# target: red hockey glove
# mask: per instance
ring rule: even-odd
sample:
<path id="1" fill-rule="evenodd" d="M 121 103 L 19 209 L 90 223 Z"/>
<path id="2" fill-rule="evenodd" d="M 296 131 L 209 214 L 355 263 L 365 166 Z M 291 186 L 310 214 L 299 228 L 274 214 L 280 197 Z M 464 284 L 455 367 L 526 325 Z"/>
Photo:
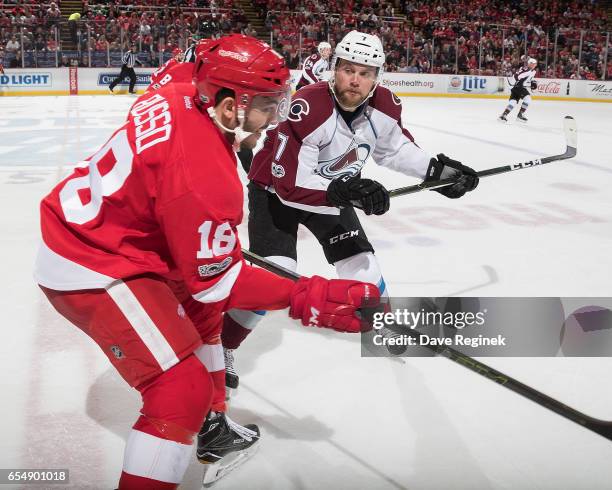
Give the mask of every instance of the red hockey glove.
<path id="1" fill-rule="evenodd" d="M 338 331 L 355 333 L 372 329 L 370 323 L 355 316 L 358 309 L 363 306 L 374 307 L 378 305 L 380 300 L 380 294 L 378 289 L 375 285 L 354 280 L 326 279 L 319 276 L 314 276 L 310 278 L 300 278 L 293 288 L 290 297 L 290 304 L 289 317 L 300 320 L 303 325 L 330 328 Z"/>

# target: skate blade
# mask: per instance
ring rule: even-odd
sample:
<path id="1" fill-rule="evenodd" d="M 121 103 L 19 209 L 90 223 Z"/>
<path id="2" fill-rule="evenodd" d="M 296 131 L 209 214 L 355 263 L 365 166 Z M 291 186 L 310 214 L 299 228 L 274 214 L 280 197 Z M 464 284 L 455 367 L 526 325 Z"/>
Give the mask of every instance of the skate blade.
<path id="1" fill-rule="evenodd" d="M 229 455 L 215 463 L 203 463 L 205 467 L 202 483 L 202 488 L 209 488 L 217 481 L 241 465 L 253 456 L 259 447 L 259 440 L 250 447 L 238 452 Z"/>

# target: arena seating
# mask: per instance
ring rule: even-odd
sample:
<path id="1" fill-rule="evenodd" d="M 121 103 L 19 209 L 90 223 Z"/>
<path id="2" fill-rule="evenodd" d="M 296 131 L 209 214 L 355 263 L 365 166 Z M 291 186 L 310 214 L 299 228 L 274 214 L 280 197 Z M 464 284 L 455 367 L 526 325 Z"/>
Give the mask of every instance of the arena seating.
<path id="1" fill-rule="evenodd" d="M 610 24 L 605 2 L 598 0 L 586 2 L 575 0 L 457 0 L 410 1 L 350 0 L 251 0 L 268 32 L 267 38 L 285 58 L 291 68 L 298 68 L 302 60 L 323 40 L 335 43 L 349 30 L 356 29 L 378 34 L 383 41 L 387 55 L 387 72 L 508 75 L 524 57 L 537 57 L 539 73 L 547 77 L 594 79 L 609 78 L 612 71 L 612 58 L 609 38 Z M 174 47 L 185 47 L 201 37 L 215 37 L 234 32 L 255 35 L 245 11 L 231 0 L 146 1 L 83 2 L 82 18 L 78 23 L 77 44 L 69 50 L 59 35 L 59 25 L 66 20 L 58 15 L 60 2 L 31 2 L 0 2 L 0 61 L 7 67 L 62 66 L 77 62 L 80 66 L 115 66 L 120 64 L 121 53 L 134 43 L 138 47 L 140 59 L 147 65 L 156 66 L 166 60 Z"/>

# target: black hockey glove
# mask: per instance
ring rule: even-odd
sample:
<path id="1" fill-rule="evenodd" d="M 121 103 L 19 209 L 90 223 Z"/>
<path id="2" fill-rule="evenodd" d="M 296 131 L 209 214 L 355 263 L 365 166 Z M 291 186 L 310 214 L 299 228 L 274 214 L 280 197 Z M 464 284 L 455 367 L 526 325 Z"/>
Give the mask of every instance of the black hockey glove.
<path id="1" fill-rule="evenodd" d="M 536 80 L 532 80 L 530 84 L 531 89 L 533 90 L 537 89 L 537 82 Z"/>
<path id="2" fill-rule="evenodd" d="M 454 199 L 462 197 L 465 193 L 473 190 L 477 187 L 479 180 L 477 173 L 473 169 L 462 164 L 458 161 L 449 158 L 443 154 L 438 154 L 437 158 L 431 158 L 425 181 L 440 180 L 450 178 L 459 178 L 459 181 L 455 184 L 433 190 L 447 197 Z"/>
<path id="3" fill-rule="evenodd" d="M 336 206 L 341 207 L 357 205 L 368 215 L 374 214 L 381 215 L 388 211 L 390 206 L 390 201 L 389 194 L 383 185 L 375 181 L 358 177 L 350 177 L 346 176 L 332 180 L 327 189 L 327 198 L 329 202 Z"/>

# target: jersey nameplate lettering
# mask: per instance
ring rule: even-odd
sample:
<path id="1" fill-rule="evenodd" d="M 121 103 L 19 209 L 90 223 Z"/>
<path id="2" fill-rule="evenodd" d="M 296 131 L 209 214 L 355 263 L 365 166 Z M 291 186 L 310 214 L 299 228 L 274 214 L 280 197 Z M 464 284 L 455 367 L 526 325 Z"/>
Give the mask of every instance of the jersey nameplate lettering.
<path id="1" fill-rule="evenodd" d="M 136 153 L 139 154 L 146 149 L 151 147 L 170 138 L 171 130 L 171 116 L 169 110 L 169 104 L 161 95 L 155 94 L 154 96 L 135 105 L 131 113 L 134 119 L 136 139 L 135 143 L 136 147 Z"/>

